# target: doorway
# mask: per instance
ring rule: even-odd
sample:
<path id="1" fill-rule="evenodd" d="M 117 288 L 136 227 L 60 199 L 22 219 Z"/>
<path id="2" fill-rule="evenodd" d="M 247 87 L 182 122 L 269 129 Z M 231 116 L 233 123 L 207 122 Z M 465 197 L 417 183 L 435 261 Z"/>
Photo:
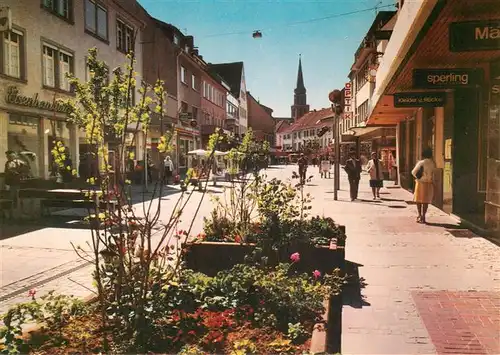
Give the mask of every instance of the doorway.
<path id="1" fill-rule="evenodd" d="M 484 200 L 481 199 L 478 190 L 478 149 L 479 143 L 478 138 L 479 94 L 477 90 L 473 89 L 457 89 L 454 94 L 454 107 L 452 149 L 452 157 L 453 213 L 465 219 L 472 221 L 482 220 L 484 217 Z"/>

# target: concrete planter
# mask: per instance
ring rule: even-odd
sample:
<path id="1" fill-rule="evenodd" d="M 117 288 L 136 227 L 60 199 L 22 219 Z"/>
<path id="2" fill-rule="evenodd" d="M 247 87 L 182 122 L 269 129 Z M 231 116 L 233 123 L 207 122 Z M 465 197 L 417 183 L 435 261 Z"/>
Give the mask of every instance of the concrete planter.
<path id="1" fill-rule="evenodd" d="M 251 253 L 255 248 L 255 244 L 243 244 L 231 242 L 190 242 L 183 246 L 186 251 L 184 258 L 187 268 L 203 273 L 209 276 L 214 276 L 217 272 L 229 269 L 236 265 L 245 262 L 245 257 Z M 303 272 L 310 273 L 315 270 L 319 270 L 322 274 L 329 273 L 334 269 L 338 268 L 344 271 L 345 261 L 345 250 L 344 246 L 338 244 L 336 239 L 333 238 L 329 246 L 314 246 L 307 243 L 296 243 L 270 255 L 266 255 L 268 258 L 268 265 L 275 265 L 281 262 L 290 262 L 290 255 L 297 252 L 300 254 L 300 262 L 296 264 L 296 270 Z"/>
<path id="2" fill-rule="evenodd" d="M 186 267 L 213 277 L 217 272 L 229 269 L 238 264 L 245 262 L 245 257 L 255 249 L 255 244 L 248 244 L 217 242 L 192 242 L 184 245 L 186 252 L 184 258 Z M 271 266 L 281 262 L 288 262 L 291 254 L 296 252 L 300 253 L 300 262 L 296 264 L 296 271 L 311 273 L 315 270 L 319 270 L 322 274 L 330 272 L 337 267 L 345 273 L 345 239 L 340 240 L 332 239 L 330 246 L 321 246 L 317 247 L 304 243 L 291 245 L 274 256 L 270 256 L 268 261 Z M 325 301 L 325 312 L 323 316 L 323 321 L 315 325 L 312 334 L 310 352 L 314 354 L 325 353 L 339 353 L 341 349 L 341 332 L 342 298 L 340 294 Z"/>

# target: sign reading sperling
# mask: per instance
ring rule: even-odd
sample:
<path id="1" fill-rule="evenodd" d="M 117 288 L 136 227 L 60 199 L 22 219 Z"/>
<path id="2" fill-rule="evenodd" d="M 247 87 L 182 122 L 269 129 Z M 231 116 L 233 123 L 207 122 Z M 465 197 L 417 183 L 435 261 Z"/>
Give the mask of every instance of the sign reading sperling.
<path id="1" fill-rule="evenodd" d="M 450 69 L 444 68 L 442 69 L 414 69 L 413 74 L 413 88 L 443 88 L 466 87 L 471 87 L 482 84 L 484 75 L 483 69 Z"/>
<path id="2" fill-rule="evenodd" d="M 394 107 L 441 107 L 445 105 L 446 101 L 446 92 L 420 92 L 418 93 L 398 93 L 394 94 Z"/>
<path id="3" fill-rule="evenodd" d="M 451 52 L 476 51 L 489 50 L 500 50 L 500 19 L 496 19 L 494 20 L 459 22 L 451 23 L 449 27 L 449 46 Z"/>

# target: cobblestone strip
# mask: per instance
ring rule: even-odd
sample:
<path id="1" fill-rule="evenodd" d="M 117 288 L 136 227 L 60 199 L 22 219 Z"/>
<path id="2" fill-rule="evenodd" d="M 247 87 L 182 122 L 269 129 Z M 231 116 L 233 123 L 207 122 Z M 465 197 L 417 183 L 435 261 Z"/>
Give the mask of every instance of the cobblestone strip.
<path id="1" fill-rule="evenodd" d="M 23 279 L 4 286 L 5 287 L 0 288 L 0 302 L 4 301 L 26 292 L 30 289 L 44 284 L 72 273 L 91 264 L 82 260 L 74 260 L 44 271 Z"/>

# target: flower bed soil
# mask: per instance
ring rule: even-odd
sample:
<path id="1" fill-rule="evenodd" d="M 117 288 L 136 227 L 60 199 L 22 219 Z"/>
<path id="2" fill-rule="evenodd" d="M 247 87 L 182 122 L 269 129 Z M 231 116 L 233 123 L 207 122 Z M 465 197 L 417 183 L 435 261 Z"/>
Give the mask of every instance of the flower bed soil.
<path id="1" fill-rule="evenodd" d="M 23 353 L 40 354 L 96 354 L 105 351 L 101 348 L 102 342 L 102 334 L 99 314 L 95 314 L 74 319 L 70 323 L 58 330 L 40 329 L 31 333 L 28 347 L 23 348 Z M 235 344 L 245 344 L 250 342 L 254 353 L 277 353 L 300 354 L 310 351 L 311 343 L 311 338 L 300 344 L 293 344 L 278 331 L 271 328 L 255 328 L 248 322 L 228 331 L 220 345 L 214 347 L 213 343 L 209 344 L 211 349 L 199 349 L 194 353 L 211 354 L 215 350 L 219 353 L 230 354 L 235 352 Z M 179 346 L 162 349 L 156 352 L 147 352 L 150 354 L 179 353 Z M 109 345 L 112 350 L 114 346 L 109 337 Z"/>

